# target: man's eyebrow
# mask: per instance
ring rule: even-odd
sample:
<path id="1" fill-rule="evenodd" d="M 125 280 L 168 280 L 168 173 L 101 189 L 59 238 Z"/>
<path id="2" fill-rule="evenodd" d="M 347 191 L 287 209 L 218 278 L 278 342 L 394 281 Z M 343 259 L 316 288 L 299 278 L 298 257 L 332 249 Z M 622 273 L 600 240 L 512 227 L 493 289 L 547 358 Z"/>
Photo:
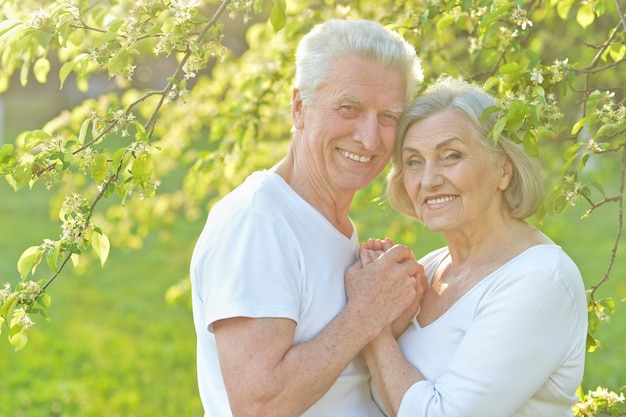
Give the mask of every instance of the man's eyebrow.
<path id="1" fill-rule="evenodd" d="M 344 95 L 339 97 L 335 100 L 335 104 L 343 101 L 348 101 L 359 104 L 365 104 L 365 101 L 363 99 L 350 95 Z M 385 112 L 389 112 L 393 113 L 402 114 L 404 110 L 405 109 L 401 107 L 395 108 L 397 107 L 391 107 L 393 108 L 388 108 L 382 111 Z"/>
<path id="2" fill-rule="evenodd" d="M 345 95 L 338 97 L 335 101 L 335 102 L 348 101 L 355 103 L 361 104 L 365 103 L 363 102 L 365 101 L 357 97 L 349 95 Z"/>

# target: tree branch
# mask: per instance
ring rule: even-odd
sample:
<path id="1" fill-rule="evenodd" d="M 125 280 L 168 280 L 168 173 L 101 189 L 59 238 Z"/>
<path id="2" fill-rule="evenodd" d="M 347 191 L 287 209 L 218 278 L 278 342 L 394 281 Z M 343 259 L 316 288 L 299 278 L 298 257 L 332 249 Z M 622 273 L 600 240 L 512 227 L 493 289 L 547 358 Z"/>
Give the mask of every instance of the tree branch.
<path id="1" fill-rule="evenodd" d="M 192 53 L 191 49 L 189 47 L 181 60 L 172 77 L 162 92 L 162 96 L 157 105 L 154 111 L 144 126 L 149 138 L 152 136 L 156 122 L 156 117 L 160 109 L 164 103 L 167 96 L 174 86 L 174 80 L 179 78 L 187 61 L 190 57 Z M 230 2 L 232 0 L 224 0 L 215 12 L 211 19 L 198 34 L 198 40 L 201 40 L 212 26 L 214 26 L 219 18 Z"/>
<path id="2" fill-rule="evenodd" d="M 608 280 L 616 258 L 617 252 L 623 229 L 623 217 L 624 195 L 626 176 L 626 145 L 622 150 L 620 181 L 619 192 L 616 200 L 618 203 L 618 209 L 617 230 L 607 269 L 603 277 L 594 285 L 590 289 L 590 297 L 592 301 L 598 288 Z"/>

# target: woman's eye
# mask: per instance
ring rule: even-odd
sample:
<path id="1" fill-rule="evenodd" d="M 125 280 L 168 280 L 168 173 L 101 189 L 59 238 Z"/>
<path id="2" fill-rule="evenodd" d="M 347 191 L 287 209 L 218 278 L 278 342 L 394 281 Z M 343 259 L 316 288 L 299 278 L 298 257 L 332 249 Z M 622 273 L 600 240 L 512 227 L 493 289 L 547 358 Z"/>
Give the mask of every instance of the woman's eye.
<path id="1" fill-rule="evenodd" d="M 459 152 L 453 151 L 449 152 L 448 152 L 444 155 L 444 159 L 452 160 L 459 159 L 460 159 L 462 155 Z"/>
<path id="2" fill-rule="evenodd" d="M 408 166 L 419 166 L 423 164 L 423 159 L 418 157 L 411 157 L 407 159 L 406 164 Z"/>

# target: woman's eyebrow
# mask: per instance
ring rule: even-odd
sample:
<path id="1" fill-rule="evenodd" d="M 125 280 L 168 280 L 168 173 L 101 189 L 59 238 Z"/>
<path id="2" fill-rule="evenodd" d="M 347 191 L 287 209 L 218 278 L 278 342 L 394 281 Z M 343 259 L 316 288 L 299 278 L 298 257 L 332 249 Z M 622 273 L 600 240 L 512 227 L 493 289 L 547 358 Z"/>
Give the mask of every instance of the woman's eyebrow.
<path id="1" fill-rule="evenodd" d="M 451 143 L 457 141 L 463 143 L 461 139 L 454 137 L 443 141 L 439 143 L 435 146 L 435 149 L 439 149 L 446 146 Z M 403 146 L 403 151 L 409 152 L 417 154 L 421 154 L 421 153 L 418 149 L 408 146 Z"/>
<path id="2" fill-rule="evenodd" d="M 453 142 L 457 141 L 462 143 L 464 142 L 460 139 L 456 137 L 454 137 L 443 141 L 439 143 L 435 146 L 435 149 L 439 149 L 446 146 L 452 142 Z"/>

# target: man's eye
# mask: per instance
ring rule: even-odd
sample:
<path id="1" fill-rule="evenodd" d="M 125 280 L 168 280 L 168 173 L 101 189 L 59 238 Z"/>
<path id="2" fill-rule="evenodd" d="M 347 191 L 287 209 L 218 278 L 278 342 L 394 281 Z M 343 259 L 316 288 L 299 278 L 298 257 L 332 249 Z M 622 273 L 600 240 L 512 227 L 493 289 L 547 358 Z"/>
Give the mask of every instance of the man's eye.
<path id="1" fill-rule="evenodd" d="M 381 123 L 385 126 L 395 126 L 398 124 L 399 120 L 398 116 L 394 114 L 390 113 L 385 113 L 380 116 Z"/>

